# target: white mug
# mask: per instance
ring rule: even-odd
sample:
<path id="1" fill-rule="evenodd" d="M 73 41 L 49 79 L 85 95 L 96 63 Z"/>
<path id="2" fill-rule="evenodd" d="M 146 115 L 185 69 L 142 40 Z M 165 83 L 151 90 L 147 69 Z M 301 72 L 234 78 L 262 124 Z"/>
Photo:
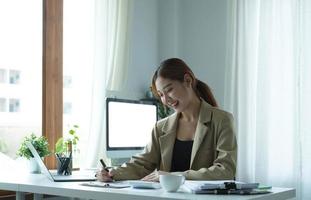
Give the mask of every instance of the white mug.
<path id="1" fill-rule="evenodd" d="M 174 192 L 178 190 L 180 186 L 184 183 L 185 179 L 186 178 L 182 175 L 166 174 L 161 174 L 160 176 L 159 174 L 159 179 L 161 186 L 165 191 L 170 192 Z"/>

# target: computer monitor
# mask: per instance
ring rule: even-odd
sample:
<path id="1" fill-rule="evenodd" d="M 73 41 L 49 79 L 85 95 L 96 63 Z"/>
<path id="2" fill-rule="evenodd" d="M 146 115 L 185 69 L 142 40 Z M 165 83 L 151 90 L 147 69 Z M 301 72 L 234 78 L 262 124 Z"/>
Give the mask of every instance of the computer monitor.
<path id="1" fill-rule="evenodd" d="M 112 159 L 119 158 L 130 158 L 131 156 L 141 152 L 146 145 L 151 139 L 152 128 L 153 128 L 157 120 L 157 106 L 156 102 L 152 101 L 144 101 L 123 99 L 111 98 L 107 98 L 106 101 L 106 153 L 107 157 Z"/>

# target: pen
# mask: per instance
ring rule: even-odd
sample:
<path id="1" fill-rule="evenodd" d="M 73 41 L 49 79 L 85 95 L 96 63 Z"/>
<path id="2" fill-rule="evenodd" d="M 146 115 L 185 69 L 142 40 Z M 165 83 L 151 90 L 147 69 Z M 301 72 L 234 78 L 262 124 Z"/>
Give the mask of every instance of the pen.
<path id="1" fill-rule="evenodd" d="M 102 164 L 103 168 L 106 172 L 110 172 L 109 171 L 106 165 L 103 160 L 104 159 L 100 159 L 101 164 Z"/>

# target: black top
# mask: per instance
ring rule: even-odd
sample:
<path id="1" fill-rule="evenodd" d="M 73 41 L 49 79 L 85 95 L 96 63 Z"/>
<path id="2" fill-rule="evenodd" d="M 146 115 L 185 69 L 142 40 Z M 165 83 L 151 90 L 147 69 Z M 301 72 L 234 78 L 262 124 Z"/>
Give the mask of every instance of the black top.
<path id="1" fill-rule="evenodd" d="M 189 170 L 190 168 L 191 153 L 192 151 L 193 141 L 183 141 L 179 140 L 176 138 L 173 150 L 173 153 L 171 167 L 171 172 L 179 172 Z"/>

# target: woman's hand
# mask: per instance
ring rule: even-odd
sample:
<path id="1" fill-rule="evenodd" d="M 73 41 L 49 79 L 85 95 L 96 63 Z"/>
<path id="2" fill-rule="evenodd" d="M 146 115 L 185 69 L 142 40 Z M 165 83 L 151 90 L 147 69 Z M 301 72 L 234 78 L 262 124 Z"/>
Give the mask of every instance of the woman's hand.
<path id="1" fill-rule="evenodd" d="M 113 178 L 113 172 L 110 171 L 110 172 L 103 169 L 104 170 L 98 171 L 97 171 L 95 176 L 97 179 L 98 180 L 102 182 L 111 182 L 113 181 L 112 176 Z"/>
<path id="2" fill-rule="evenodd" d="M 141 179 L 141 180 L 146 181 L 159 182 L 159 175 L 164 174 L 168 174 L 168 172 L 162 171 L 155 171 L 153 172 Z"/>

